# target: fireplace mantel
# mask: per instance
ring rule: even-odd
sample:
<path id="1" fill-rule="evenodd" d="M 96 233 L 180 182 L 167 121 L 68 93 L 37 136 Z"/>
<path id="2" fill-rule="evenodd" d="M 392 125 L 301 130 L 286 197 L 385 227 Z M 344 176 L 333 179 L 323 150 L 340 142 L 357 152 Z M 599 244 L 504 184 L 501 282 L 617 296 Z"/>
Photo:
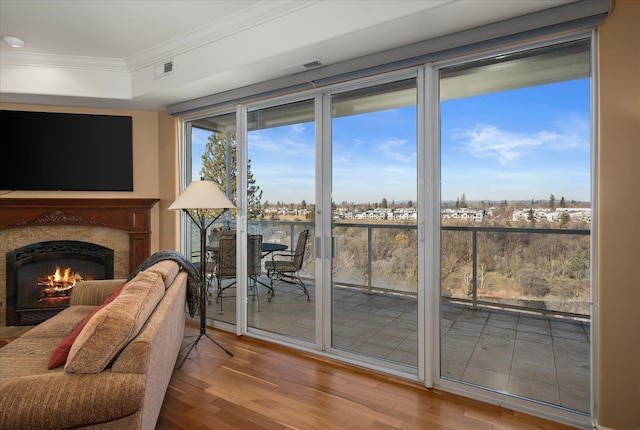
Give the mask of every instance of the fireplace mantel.
<path id="1" fill-rule="evenodd" d="M 79 225 L 103 227 L 127 231 L 129 235 L 129 272 L 133 271 L 150 253 L 151 243 L 150 210 L 160 199 L 76 199 L 64 198 L 60 199 L 46 198 L 0 198 L 0 230 L 35 226 L 58 225 Z"/>

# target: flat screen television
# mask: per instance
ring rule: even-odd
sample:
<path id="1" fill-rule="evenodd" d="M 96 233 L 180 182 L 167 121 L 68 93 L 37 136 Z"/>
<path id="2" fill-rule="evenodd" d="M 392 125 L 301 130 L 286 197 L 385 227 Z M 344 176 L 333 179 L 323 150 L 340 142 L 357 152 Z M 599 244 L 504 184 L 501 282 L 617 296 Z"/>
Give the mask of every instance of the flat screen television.
<path id="1" fill-rule="evenodd" d="M 0 134 L 2 138 L 0 145 L 0 190 L 69 191 L 133 191 L 133 166 L 132 117 L 126 116 L 96 115 L 0 110 Z"/>

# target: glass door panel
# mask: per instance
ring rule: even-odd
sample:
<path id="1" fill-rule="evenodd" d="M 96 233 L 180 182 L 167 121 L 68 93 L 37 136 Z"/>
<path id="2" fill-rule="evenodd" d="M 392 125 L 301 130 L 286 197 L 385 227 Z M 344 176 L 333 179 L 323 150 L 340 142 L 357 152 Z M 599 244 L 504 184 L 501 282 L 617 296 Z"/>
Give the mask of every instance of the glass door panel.
<path id="1" fill-rule="evenodd" d="M 202 179 L 213 181 L 235 204 L 237 199 L 236 176 L 237 169 L 236 162 L 237 145 L 236 134 L 236 116 L 234 112 L 199 119 L 187 122 L 185 128 L 187 145 L 191 156 L 187 161 L 187 174 L 189 181 Z M 207 243 L 208 251 L 206 256 L 208 269 L 207 284 L 208 292 L 207 319 L 235 325 L 236 321 L 235 287 L 235 277 L 225 273 L 224 279 L 219 276 L 218 264 L 219 258 L 217 249 L 221 235 L 235 237 L 236 209 L 224 211 L 207 211 L 206 215 L 207 225 L 218 216 L 207 232 Z M 194 261 L 199 262 L 200 237 L 197 229 L 192 225 L 188 242 L 191 248 Z"/>
<path id="2" fill-rule="evenodd" d="M 331 293 L 331 318 L 332 348 L 358 356 L 358 360 L 385 361 L 416 372 L 418 360 L 417 271 L 417 98 L 416 81 L 414 78 L 336 94 L 331 97 L 331 174 L 332 236 L 334 247 Z"/>
<path id="3" fill-rule="evenodd" d="M 248 167 L 249 203 L 248 224 L 249 234 L 262 236 L 262 269 L 249 284 L 250 289 L 253 281 L 261 302 L 260 311 L 252 304 L 255 299 L 249 296 L 247 312 L 248 326 L 281 335 L 315 343 L 315 263 L 311 250 L 311 243 L 314 236 L 315 180 L 315 138 L 314 99 L 297 102 L 248 112 Z"/>
<path id="4" fill-rule="evenodd" d="M 440 371 L 443 378 L 584 413 L 589 412 L 590 362 L 590 222 L 591 218 L 590 45 L 587 39 L 440 69 L 441 155 L 441 342 Z"/>

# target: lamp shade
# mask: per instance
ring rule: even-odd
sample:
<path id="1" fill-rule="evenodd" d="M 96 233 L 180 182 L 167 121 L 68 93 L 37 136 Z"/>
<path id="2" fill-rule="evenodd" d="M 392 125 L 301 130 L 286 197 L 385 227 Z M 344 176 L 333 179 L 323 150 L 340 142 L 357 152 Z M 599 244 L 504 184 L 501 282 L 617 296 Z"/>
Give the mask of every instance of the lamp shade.
<path id="1" fill-rule="evenodd" d="M 234 204 L 230 201 L 222 191 L 217 187 L 215 183 L 211 181 L 202 180 L 200 181 L 192 181 L 184 191 L 169 207 L 170 210 L 189 209 L 216 209 L 235 208 Z"/>

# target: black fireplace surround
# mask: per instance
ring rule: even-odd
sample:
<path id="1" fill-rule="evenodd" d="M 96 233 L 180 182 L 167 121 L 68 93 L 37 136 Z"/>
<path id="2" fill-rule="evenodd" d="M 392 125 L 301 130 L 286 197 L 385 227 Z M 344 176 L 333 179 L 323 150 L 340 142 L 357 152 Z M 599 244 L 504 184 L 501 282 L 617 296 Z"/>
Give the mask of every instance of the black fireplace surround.
<path id="1" fill-rule="evenodd" d="M 6 257 L 7 298 L 7 325 L 35 325 L 51 317 L 68 306 L 69 295 L 72 289 L 73 282 L 95 279 L 112 279 L 114 272 L 114 251 L 101 245 L 86 242 L 66 241 L 49 241 L 30 244 L 7 252 Z M 68 267 L 76 276 L 68 280 L 52 279 L 55 273 L 62 275 Z"/>

